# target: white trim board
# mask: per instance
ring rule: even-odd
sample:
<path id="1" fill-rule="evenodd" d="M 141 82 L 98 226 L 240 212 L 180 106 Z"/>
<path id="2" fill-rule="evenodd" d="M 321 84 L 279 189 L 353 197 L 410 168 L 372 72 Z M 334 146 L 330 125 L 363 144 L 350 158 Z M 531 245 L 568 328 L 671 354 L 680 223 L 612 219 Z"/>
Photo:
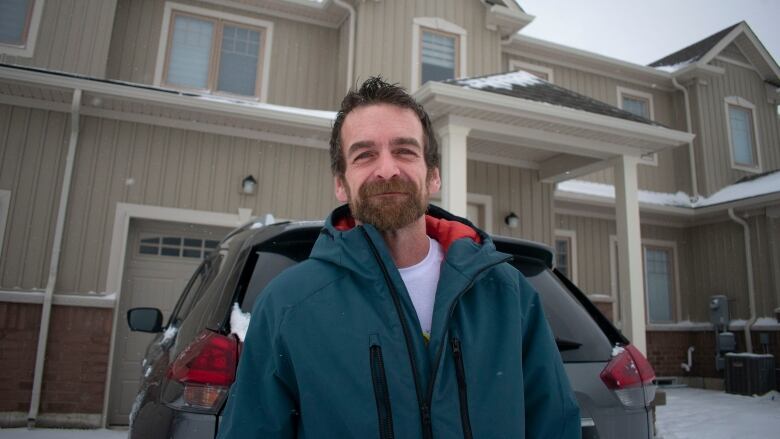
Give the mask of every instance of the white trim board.
<path id="1" fill-rule="evenodd" d="M 534 74 L 534 72 L 546 73 L 548 77 L 546 81 L 550 83 L 554 83 L 554 71 L 552 68 L 542 65 L 534 64 L 519 60 L 515 58 L 510 58 L 508 66 L 510 71 L 519 70 L 523 70 L 529 73 Z"/>
<path id="2" fill-rule="evenodd" d="M 8 190 L 0 190 L 0 258 L 3 254 L 4 244 L 4 238 L 6 230 L 7 220 L 10 210 L 10 206 L 11 192 Z"/>

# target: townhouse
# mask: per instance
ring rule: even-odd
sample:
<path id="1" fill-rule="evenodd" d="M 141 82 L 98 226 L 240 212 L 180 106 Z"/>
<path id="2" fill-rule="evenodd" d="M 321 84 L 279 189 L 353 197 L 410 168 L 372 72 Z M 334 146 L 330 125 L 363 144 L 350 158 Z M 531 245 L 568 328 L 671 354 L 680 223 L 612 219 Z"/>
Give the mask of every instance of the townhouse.
<path id="1" fill-rule="evenodd" d="M 522 31 L 534 18 L 512 0 L 175 0 L 14 0 L 1 3 L 0 56 L 0 365 L 8 377 L 0 386 L 0 424 L 125 425 L 139 379 L 139 360 L 150 337 L 128 332 L 123 316 L 130 306 L 153 306 L 169 311 L 192 271 L 230 229 L 253 218 L 320 219 L 335 206 L 327 147 L 334 111 L 349 86 L 377 73 L 408 88 L 432 115 L 442 147 L 444 189 L 435 202 L 469 218 L 489 232 L 543 241 L 557 248 L 557 264 L 651 359 L 659 375 L 694 377 L 713 386 L 723 377 L 715 362 L 714 329 L 709 316 L 711 295 L 726 295 L 738 350 L 779 354 L 780 330 L 776 317 L 780 303 L 780 205 L 780 69 L 746 22 L 737 23 L 662 59 L 642 66 L 528 37 Z M 696 347 L 688 372 L 681 368 L 690 346 Z"/>

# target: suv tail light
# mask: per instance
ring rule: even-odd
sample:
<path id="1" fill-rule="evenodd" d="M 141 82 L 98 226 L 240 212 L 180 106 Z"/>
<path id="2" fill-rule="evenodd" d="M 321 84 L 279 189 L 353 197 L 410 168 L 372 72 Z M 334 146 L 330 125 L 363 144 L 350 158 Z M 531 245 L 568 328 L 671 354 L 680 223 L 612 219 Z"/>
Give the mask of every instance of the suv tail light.
<path id="1" fill-rule="evenodd" d="M 182 398 L 173 405 L 179 405 L 183 402 L 184 407 L 205 410 L 218 409 L 227 395 L 229 387 L 235 379 L 239 353 L 238 340 L 232 336 L 226 336 L 209 331 L 204 331 L 188 346 L 181 352 L 171 366 L 168 372 L 168 378 L 183 384 Z"/>
<path id="2" fill-rule="evenodd" d="M 601 379 L 609 389 L 613 390 L 616 395 L 623 405 L 627 407 L 645 407 L 654 400 L 656 387 L 653 383 L 655 372 L 647 359 L 631 344 L 624 347 L 616 347 L 612 358 L 600 375 Z"/>

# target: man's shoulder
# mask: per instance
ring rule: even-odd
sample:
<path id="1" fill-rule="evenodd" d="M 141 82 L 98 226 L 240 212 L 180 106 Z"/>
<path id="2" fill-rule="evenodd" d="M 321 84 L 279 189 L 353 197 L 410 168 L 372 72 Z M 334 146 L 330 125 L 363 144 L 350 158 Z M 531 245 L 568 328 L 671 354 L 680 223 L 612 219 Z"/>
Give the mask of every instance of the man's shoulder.
<path id="1" fill-rule="evenodd" d="M 272 303 L 274 307 L 287 307 L 294 306 L 304 301 L 313 294 L 323 289 L 345 275 L 343 271 L 332 264 L 314 259 L 308 259 L 285 270 L 273 279 L 262 293 L 265 302 Z"/>

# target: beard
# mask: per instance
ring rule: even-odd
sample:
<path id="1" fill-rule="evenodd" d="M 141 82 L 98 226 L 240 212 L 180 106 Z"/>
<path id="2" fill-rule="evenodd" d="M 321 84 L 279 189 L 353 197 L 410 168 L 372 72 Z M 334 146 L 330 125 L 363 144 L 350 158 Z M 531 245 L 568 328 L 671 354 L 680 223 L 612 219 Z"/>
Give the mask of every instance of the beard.
<path id="1" fill-rule="evenodd" d="M 358 197 L 353 197 L 349 186 L 344 182 L 347 192 L 350 209 L 354 218 L 362 223 L 371 224 L 380 231 L 394 231 L 409 225 L 424 215 L 427 208 L 428 200 L 427 186 L 423 197 L 420 189 L 414 182 L 397 178 L 386 180 L 379 180 L 365 183 L 358 188 Z M 402 194 L 390 196 L 376 196 L 387 193 Z"/>

